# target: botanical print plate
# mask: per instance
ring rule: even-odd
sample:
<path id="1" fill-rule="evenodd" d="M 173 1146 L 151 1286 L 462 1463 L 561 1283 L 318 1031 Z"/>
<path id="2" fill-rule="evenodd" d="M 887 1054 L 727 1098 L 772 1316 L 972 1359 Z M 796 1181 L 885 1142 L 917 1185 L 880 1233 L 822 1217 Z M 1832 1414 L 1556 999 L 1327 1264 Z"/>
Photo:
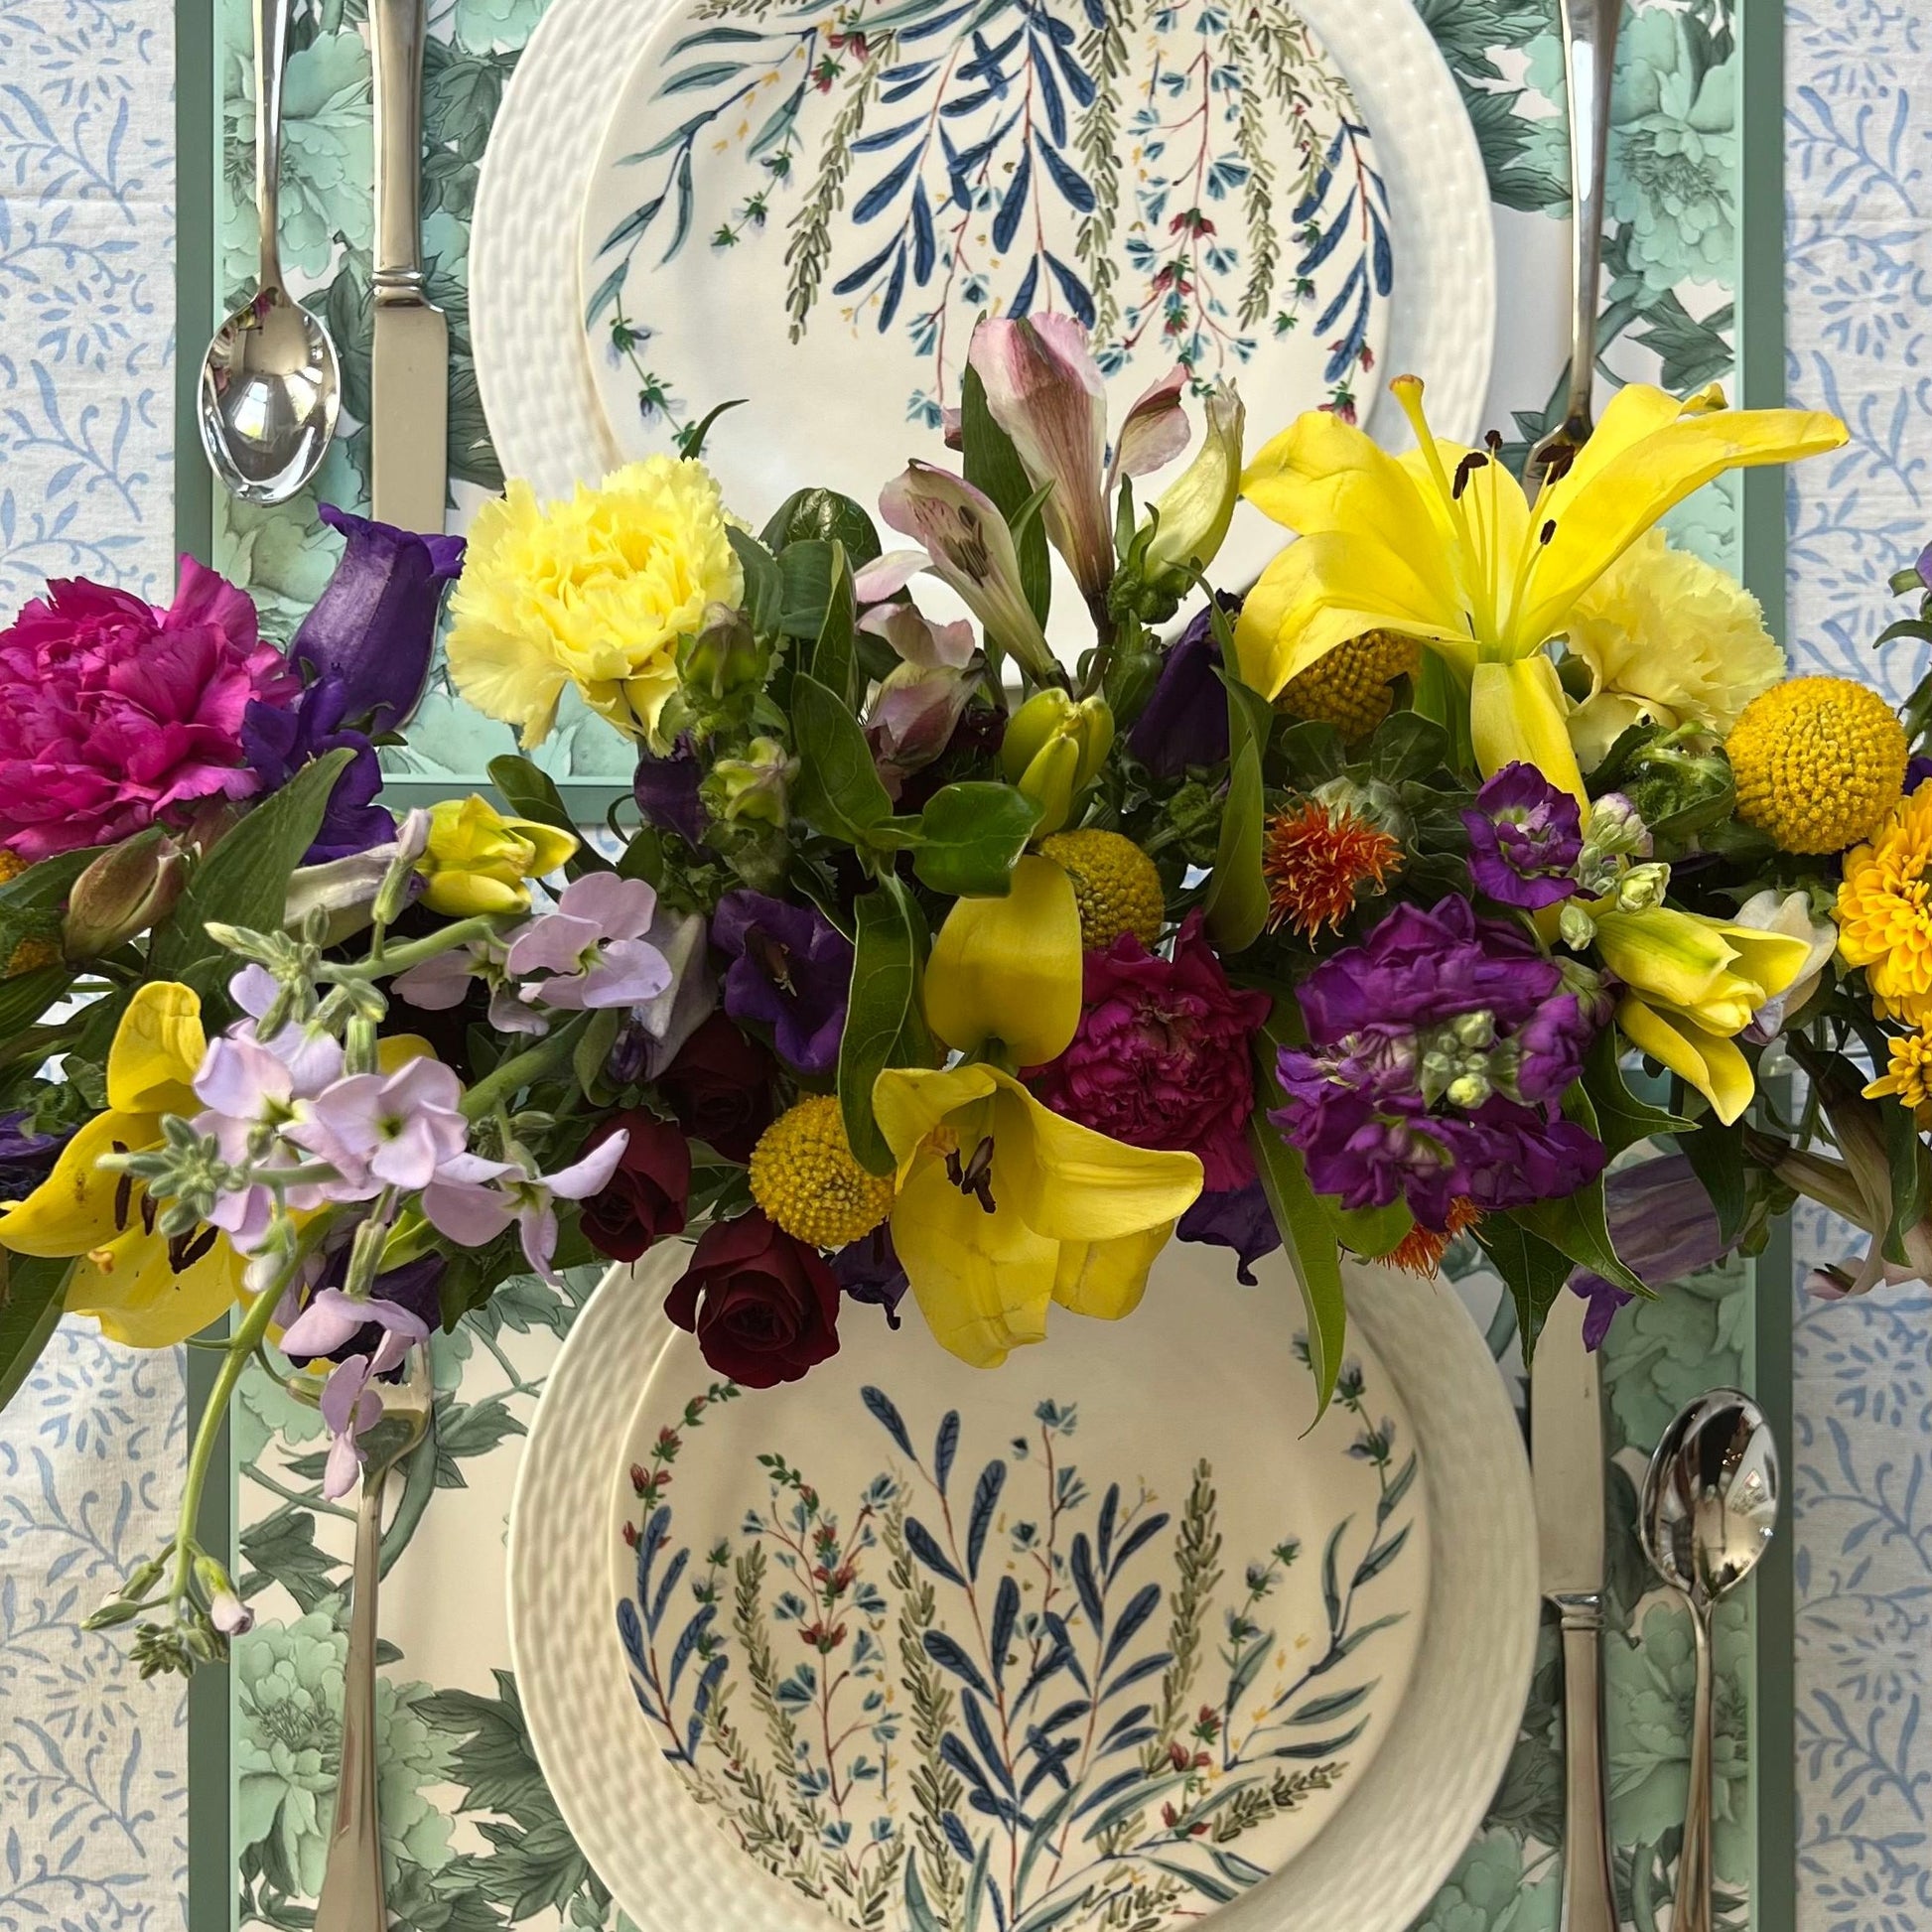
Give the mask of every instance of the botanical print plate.
<path id="1" fill-rule="evenodd" d="M 1370 135 L 1347 84 L 1300 16 L 1281 0 L 1231 10 L 1207 0 L 1128 10 L 1077 0 L 680 0 L 665 8 L 620 94 L 585 200 L 581 291 L 599 396 L 619 446 L 632 456 L 670 447 L 717 405 L 745 397 L 764 413 L 757 435 L 722 419 L 705 444 L 733 502 L 761 518 L 801 463 L 867 502 L 910 455 L 937 459 L 976 317 L 1055 310 L 1086 324 L 1121 409 L 1178 358 L 1199 383 L 1238 378 L 1252 422 L 1271 427 L 1313 405 L 1365 414 L 1377 384 L 1395 267 L 1389 198 Z M 1271 545 L 1256 528 L 1257 565 Z"/>
<path id="2" fill-rule="evenodd" d="M 1329 1415 L 1309 1435 L 1310 1383 L 1292 1324 L 1260 1320 L 1263 1302 L 1228 1273 L 1157 1297 L 1118 1325 L 1062 1318 L 1054 1339 L 987 1375 L 940 1351 L 915 1315 L 895 1334 L 872 1309 L 849 1309 L 842 1352 L 798 1385 L 750 1392 L 715 1377 L 682 1335 L 659 1358 L 620 1457 L 612 1541 L 616 1624 L 648 1739 L 733 1844 L 791 1888 L 852 1928 L 1160 1928 L 1198 1916 L 1257 1885 L 1329 1823 L 1381 1746 L 1409 1684 L 1427 1603 L 1431 1543 L 1412 1426 L 1398 1392 L 1371 1350 L 1353 1351 Z"/>

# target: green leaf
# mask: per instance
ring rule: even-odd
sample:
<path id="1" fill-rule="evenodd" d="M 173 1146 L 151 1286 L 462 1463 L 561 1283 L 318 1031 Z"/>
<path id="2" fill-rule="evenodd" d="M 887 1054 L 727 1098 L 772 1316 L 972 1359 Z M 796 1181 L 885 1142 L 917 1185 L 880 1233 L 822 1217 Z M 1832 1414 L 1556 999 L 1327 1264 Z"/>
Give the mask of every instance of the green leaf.
<path id="1" fill-rule="evenodd" d="M 624 1017 L 621 1009 L 606 1008 L 596 1012 L 572 1050 L 572 1069 L 578 1085 L 586 1095 L 595 1098 L 608 1093 L 610 1089 L 604 1078 L 604 1070 L 617 1040 Z"/>
<path id="2" fill-rule="evenodd" d="M 1423 779 L 1447 766 L 1450 738 L 1443 725 L 1412 710 L 1394 710 L 1373 735 L 1367 752 L 1370 775 L 1391 783 Z"/>
<path id="3" fill-rule="evenodd" d="M 65 997 L 76 976 L 74 969 L 65 964 L 56 963 L 0 980 L 0 1038 L 8 1038 L 40 1019 L 49 1009 Z"/>
<path id="4" fill-rule="evenodd" d="M 1264 1190 L 1299 1287 L 1308 1323 L 1309 1356 L 1317 1392 L 1316 1421 L 1324 1413 L 1333 1393 L 1345 1337 L 1346 1315 L 1338 1247 L 1328 1219 L 1308 1180 L 1301 1154 L 1285 1141 L 1260 1104 L 1249 1119 L 1248 1136 Z M 1258 1094 L 1281 1100 L 1276 1064 L 1278 1050 L 1299 1035 L 1299 1014 L 1279 1006 L 1256 1037 Z"/>
<path id="5" fill-rule="evenodd" d="M 1034 489 L 1011 440 L 990 414 L 981 377 L 969 364 L 964 373 L 961 391 L 961 442 L 964 479 L 991 498 L 1015 532 L 1022 587 L 1035 618 L 1044 625 L 1050 603 L 1050 567 L 1043 525 L 1037 516 L 1021 521 Z"/>
<path id="6" fill-rule="evenodd" d="M 1903 1239 L 1932 1206 L 1932 1164 L 1911 1110 L 1888 1098 L 1879 1107 L 1889 1167 L 1892 1206 L 1882 1250 L 1886 1258 L 1899 1263 L 1907 1262 Z"/>
<path id="7" fill-rule="evenodd" d="M 830 541 L 810 539 L 789 544 L 777 557 L 782 589 L 778 628 L 786 636 L 815 641 L 824 626 L 834 585 L 834 559 L 839 547 Z"/>
<path id="8" fill-rule="evenodd" d="M 810 675 L 843 702 L 849 710 L 857 707 L 855 634 L 858 610 L 852 575 L 842 546 L 833 542 L 825 614 L 816 638 L 809 666 Z"/>
<path id="9" fill-rule="evenodd" d="M 763 639 L 779 631 L 783 607 L 784 577 L 774 556 L 750 533 L 730 525 L 726 533 L 740 563 L 744 581 L 744 608 L 756 635 Z"/>
<path id="10" fill-rule="evenodd" d="M 922 922 L 906 889 L 896 876 L 887 875 L 876 889 L 855 900 L 854 966 L 837 1069 L 837 1090 L 848 1141 L 861 1165 L 876 1175 L 891 1173 L 896 1160 L 874 1118 L 873 1089 L 879 1074 L 891 1064 L 925 1064 L 929 1057 L 916 1002 Z"/>
<path id="11" fill-rule="evenodd" d="M 1692 1133 L 1698 1128 L 1695 1122 L 1643 1101 L 1630 1092 L 1621 1064 L 1612 1028 L 1603 1029 L 1587 1058 L 1582 1082 L 1595 1111 L 1598 1137 L 1611 1157 L 1642 1140 L 1659 1136 Z"/>
<path id="12" fill-rule="evenodd" d="M 795 747 L 802 767 L 791 794 L 798 813 L 818 831 L 862 849 L 869 845 L 868 833 L 892 817 L 892 803 L 879 777 L 861 727 L 845 704 L 813 676 L 802 671 L 794 677 L 790 695 Z"/>
<path id="13" fill-rule="evenodd" d="M 862 569 L 882 555 L 882 543 L 871 515 L 854 499 L 826 487 L 807 487 L 793 492 L 769 519 L 762 533 L 762 542 L 770 551 L 780 552 L 803 541 L 815 539 L 842 543 L 854 568 Z"/>
<path id="14" fill-rule="evenodd" d="M 1262 762 L 1273 715 L 1263 700 L 1230 674 L 1225 680 L 1228 697 L 1231 758 L 1229 780 L 1216 855 L 1203 907 L 1206 928 L 1221 955 L 1238 953 L 1254 942 L 1265 928 L 1270 903 L 1262 867 L 1265 805 Z"/>
<path id="15" fill-rule="evenodd" d="M 217 843 L 195 872 L 168 920 L 155 933 L 149 954 L 148 979 L 181 979 L 190 969 L 222 953 L 205 929 L 210 919 L 257 930 L 279 930 L 284 917 L 288 881 L 319 831 L 335 783 L 354 755 L 348 748 L 334 750 L 300 770 L 289 784 L 253 809 Z"/>
<path id="16" fill-rule="evenodd" d="M 34 938 L 52 939 L 59 935 L 68 897 L 75 881 L 100 852 L 99 848 L 66 852 L 32 866 L 0 887 L 0 961 L 6 960 L 23 940 Z"/>
<path id="17" fill-rule="evenodd" d="M 1695 1130 L 1679 1134 L 1677 1146 L 1706 1189 L 1718 1218 L 1721 1238 L 1727 1245 L 1737 1238 L 1749 1210 L 1749 1187 L 1743 1147 L 1746 1123 L 1742 1118 L 1727 1127 L 1708 1112 L 1697 1123 Z"/>
<path id="18" fill-rule="evenodd" d="M 1416 1226 L 1415 1217 L 1405 1202 L 1398 1201 L 1381 1208 L 1347 1208 L 1333 1195 L 1317 1194 L 1315 1198 L 1340 1243 L 1355 1255 L 1368 1259 L 1379 1259 L 1393 1252 Z"/>
<path id="19" fill-rule="evenodd" d="M 1538 1234 L 1523 1226 L 1516 1211 L 1500 1211 L 1487 1214 L 1472 1228 L 1474 1238 L 1502 1276 L 1515 1305 L 1525 1367 L 1529 1367 L 1544 1319 L 1574 1269 L 1569 1257 Z"/>
<path id="20" fill-rule="evenodd" d="M 32 1257 L 0 1251 L 0 1411 L 4 1411 L 26 1380 L 60 1320 L 68 1277 L 74 1264 L 70 1257 Z"/>
<path id="21" fill-rule="evenodd" d="M 930 797 L 919 818 L 922 842 L 914 857 L 914 873 L 930 890 L 951 897 L 1004 897 L 1010 892 L 1012 871 L 1040 815 L 1040 806 L 1012 786 L 997 782 L 968 780 L 945 785 Z"/>
<path id="22" fill-rule="evenodd" d="M 1630 1293 L 1650 1299 L 1655 1292 L 1618 1259 L 1607 1227 L 1603 1183 L 1601 1176 L 1565 1198 L 1543 1201 L 1514 1210 L 1521 1225 L 1566 1256 Z M 1566 1117 L 1592 1134 L 1598 1133 L 1595 1112 L 1580 1082 L 1565 1096 L 1564 1111 Z"/>
<path id="23" fill-rule="evenodd" d="M 695 460 L 701 457 L 710 430 L 720 417 L 731 410 L 744 405 L 748 398 L 739 398 L 722 401 L 713 406 L 703 418 L 678 430 L 675 439 L 679 455 L 688 460 Z"/>
<path id="24" fill-rule="evenodd" d="M 577 849 L 564 868 L 572 880 L 589 872 L 613 870 L 612 863 L 583 838 L 552 778 L 524 756 L 512 754 L 490 759 L 487 768 L 491 781 L 508 806 L 511 815 L 545 824 L 578 839 Z"/>

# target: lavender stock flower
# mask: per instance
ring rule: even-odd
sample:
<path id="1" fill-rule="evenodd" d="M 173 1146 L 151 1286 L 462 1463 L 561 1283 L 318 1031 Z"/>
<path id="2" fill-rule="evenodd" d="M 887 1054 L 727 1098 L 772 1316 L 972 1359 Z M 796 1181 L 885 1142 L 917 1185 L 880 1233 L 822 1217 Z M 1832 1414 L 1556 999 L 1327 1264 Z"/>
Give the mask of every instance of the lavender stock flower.
<path id="1" fill-rule="evenodd" d="M 1499 904 L 1534 910 L 1557 902 L 1577 892 L 1576 869 L 1584 848 L 1578 800 L 1553 786 L 1534 765 L 1518 761 L 1503 766 L 1477 793 L 1474 807 L 1460 814 L 1470 841 L 1470 873 L 1478 892 Z"/>
<path id="2" fill-rule="evenodd" d="M 854 957 L 851 944 L 813 906 L 788 903 L 743 888 L 727 894 L 719 903 L 712 922 L 712 944 L 731 960 L 724 982 L 724 1007 L 731 1018 L 769 1026 L 778 1053 L 801 1073 L 825 1073 L 836 1065 Z"/>

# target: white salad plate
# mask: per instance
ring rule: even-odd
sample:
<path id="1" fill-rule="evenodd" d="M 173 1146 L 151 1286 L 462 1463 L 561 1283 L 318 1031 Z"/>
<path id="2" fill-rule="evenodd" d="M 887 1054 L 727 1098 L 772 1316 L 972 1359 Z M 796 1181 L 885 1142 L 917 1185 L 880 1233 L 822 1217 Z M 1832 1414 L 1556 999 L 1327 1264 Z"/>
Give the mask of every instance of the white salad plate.
<path id="1" fill-rule="evenodd" d="M 1538 1610 L 1533 1510 L 1519 1427 L 1494 1362 L 1454 1291 L 1376 1268 L 1350 1270 L 1351 1338 L 1337 1404 L 1314 1430 L 1295 1285 L 1278 1255 L 1243 1289 L 1222 1251 L 1171 1244 L 1136 1314 L 1117 1324 L 1058 1314 L 1048 1341 L 989 1374 L 939 1352 L 913 1311 L 896 1333 L 875 1308 L 847 1305 L 839 1353 L 794 1385 L 743 1391 L 714 1373 L 660 1308 L 688 1250 L 673 1243 L 604 1281 L 569 1335 L 535 1419 L 512 1509 L 509 1617 L 517 1678 L 540 1762 L 575 1838 L 640 1932 L 824 1932 L 827 1925 L 1094 1932 L 1126 1910 L 1163 1927 L 1209 1914 L 1228 1932 L 1320 1925 L 1324 1932 L 1406 1932 L 1475 1833 L 1515 1739 L 1532 1664 Z"/>
<path id="2" fill-rule="evenodd" d="M 474 343 L 483 404 L 504 471 L 528 480 L 541 496 L 554 496 L 617 466 L 628 453 L 606 419 L 586 343 L 580 275 L 584 209 L 618 105 L 666 15 L 662 0 L 556 0 L 521 57 L 496 118 L 480 185 L 469 265 Z M 1298 12 L 1345 80 L 1375 141 L 1376 164 L 1386 188 L 1395 278 L 1380 372 L 1409 370 L 1425 376 L 1438 433 L 1469 441 L 1481 429 L 1496 321 L 1495 255 L 1487 186 L 1475 138 L 1452 77 L 1411 0 L 1301 0 Z M 776 405 L 736 411 L 760 440 L 782 451 L 786 487 L 821 478 L 828 453 L 792 438 L 780 396 Z M 1367 414 L 1369 430 L 1391 444 L 1406 441 L 1400 414 L 1384 390 Z M 875 418 L 886 441 L 905 429 L 903 387 L 880 397 Z M 774 288 L 782 282 L 781 235 L 772 233 L 759 257 Z M 862 496 L 868 503 L 908 453 L 900 436 L 889 467 L 866 478 Z M 1280 427 L 1250 407 L 1251 442 Z M 716 0 L 722 11 L 745 0 Z M 635 415 L 634 386 L 624 407 Z"/>

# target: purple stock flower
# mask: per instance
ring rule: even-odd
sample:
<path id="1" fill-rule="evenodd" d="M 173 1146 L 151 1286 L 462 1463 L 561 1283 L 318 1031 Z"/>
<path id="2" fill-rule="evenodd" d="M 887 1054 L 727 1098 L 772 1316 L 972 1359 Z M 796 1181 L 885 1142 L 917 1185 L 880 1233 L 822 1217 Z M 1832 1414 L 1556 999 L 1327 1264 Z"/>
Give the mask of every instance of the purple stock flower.
<path id="1" fill-rule="evenodd" d="M 1556 903 L 1577 891 L 1575 870 L 1584 848 L 1578 800 L 1553 786 L 1535 766 L 1518 760 L 1502 767 L 1477 793 L 1474 807 L 1460 813 L 1470 841 L 1470 875 L 1479 893 L 1498 903 L 1527 910 Z"/>
<path id="2" fill-rule="evenodd" d="M 368 718 L 371 732 L 399 728 L 413 712 L 426 684 L 443 586 L 458 576 L 464 552 L 463 538 L 411 533 L 323 504 L 321 520 L 344 533 L 346 546 L 331 580 L 289 643 L 290 661 L 307 665 L 318 682 L 334 676 L 345 687 L 345 717 Z"/>
<path id="3" fill-rule="evenodd" d="M 674 832 L 695 848 L 701 842 L 707 818 L 699 798 L 704 769 L 690 734 L 678 735 L 670 754 L 661 758 L 645 753 L 640 757 L 633 779 L 633 798 L 647 822 Z"/>
<path id="4" fill-rule="evenodd" d="M 1656 1288 L 1719 1263 L 1732 1246 L 1724 1239 L 1710 1195 L 1686 1157 L 1672 1154 L 1609 1174 L 1604 1186 L 1607 1227 L 1617 1256 L 1645 1283 Z M 1583 1330 L 1587 1348 L 1595 1349 L 1603 1343 L 1617 1310 L 1632 1299 L 1631 1294 L 1593 1272 L 1580 1269 L 1570 1277 L 1569 1287 L 1589 1304 Z"/>
<path id="5" fill-rule="evenodd" d="M 1467 900 L 1451 896 L 1430 909 L 1400 904 L 1359 944 L 1334 955 L 1311 971 L 1300 992 L 1309 1044 L 1279 1054 L 1279 1077 L 1289 1105 L 1272 1116 L 1304 1155 L 1312 1186 L 1356 1208 L 1406 1201 L 1422 1226 L 1442 1232 L 1455 1198 L 1498 1210 L 1566 1196 L 1598 1174 L 1607 1156 L 1595 1138 L 1557 1110 L 1607 1015 L 1599 990 L 1547 960 L 1517 928 L 1476 917 Z"/>
<path id="6" fill-rule="evenodd" d="M 1258 1177 L 1238 1189 L 1202 1193 L 1179 1219 L 1174 1232 L 1181 1241 L 1218 1245 L 1233 1249 L 1237 1260 L 1237 1278 L 1244 1286 L 1256 1286 L 1253 1264 L 1282 1246 L 1281 1234 Z"/>
<path id="7" fill-rule="evenodd" d="M 741 888 L 725 895 L 714 913 L 711 934 L 713 945 L 732 960 L 724 981 L 724 1009 L 733 1019 L 770 1026 L 778 1054 L 801 1073 L 827 1073 L 837 1062 L 854 957 L 851 943 L 813 906 L 792 904 Z"/>
<path id="8" fill-rule="evenodd" d="M 1221 651 L 1207 609 L 1197 615 L 1168 650 L 1155 690 L 1127 737 L 1128 749 L 1158 778 L 1175 778 L 1189 765 L 1211 765 L 1225 761 L 1229 753 L 1227 690 L 1220 677 Z M 1242 599 L 1217 593 L 1221 608 L 1231 617 L 1238 614 Z"/>
<path id="9" fill-rule="evenodd" d="M 314 865 L 357 854 L 395 838 L 395 823 L 389 813 L 374 802 L 383 780 L 374 747 L 364 732 L 343 725 L 350 699 L 342 678 L 330 673 L 306 691 L 293 705 L 283 708 L 252 700 L 244 713 L 240 740 L 249 764 L 260 774 L 264 794 L 280 789 L 306 764 L 332 751 L 346 747 L 355 755 L 338 777 L 317 836 L 305 855 L 304 864 Z"/>

